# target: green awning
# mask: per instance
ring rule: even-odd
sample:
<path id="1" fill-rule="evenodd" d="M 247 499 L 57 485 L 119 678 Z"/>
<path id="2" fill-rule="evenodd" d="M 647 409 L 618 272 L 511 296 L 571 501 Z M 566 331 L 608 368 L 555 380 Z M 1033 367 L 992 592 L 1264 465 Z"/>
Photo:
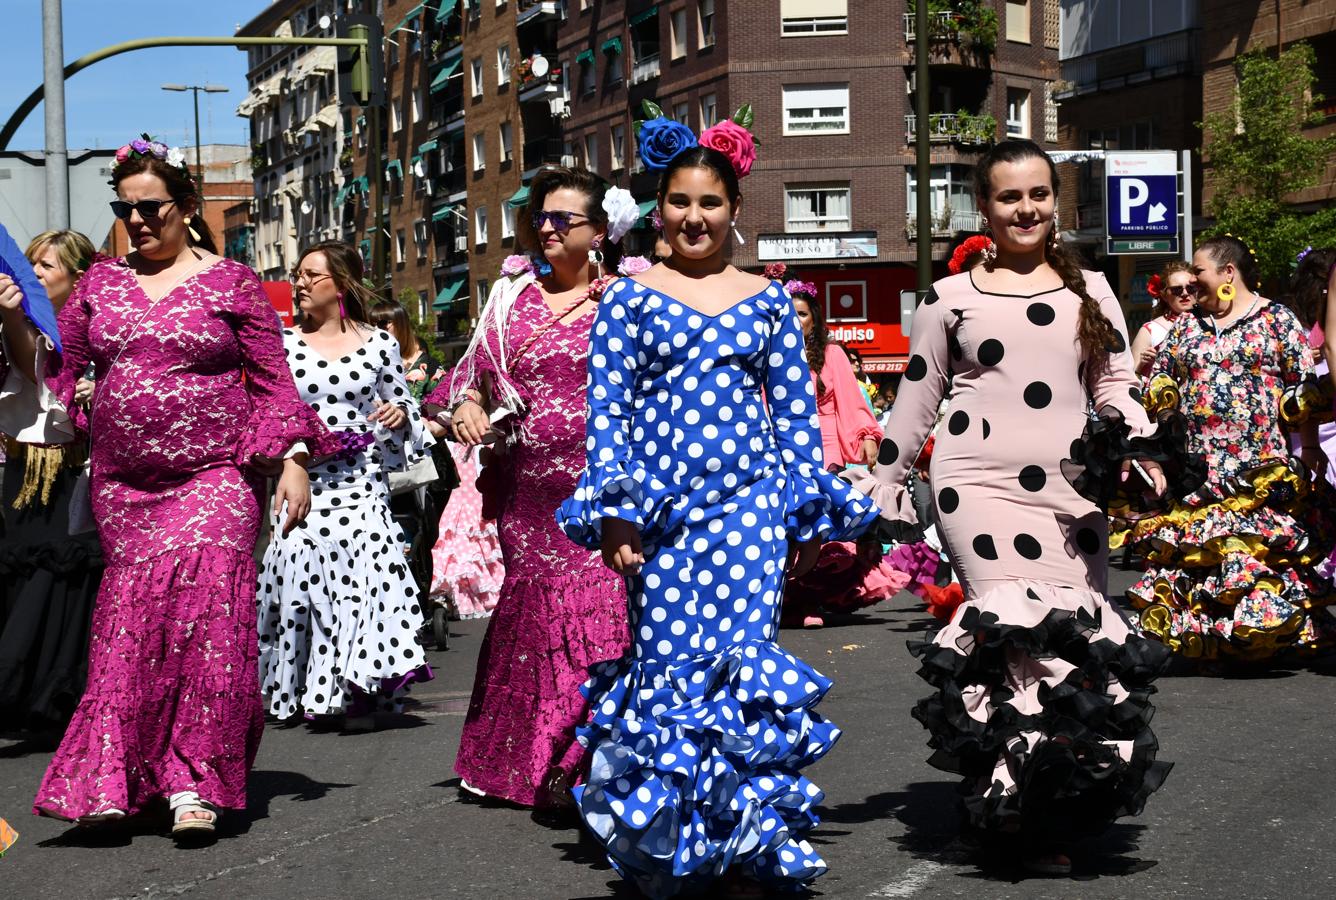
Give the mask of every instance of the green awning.
<path id="1" fill-rule="evenodd" d="M 421 144 L 417 147 L 419 153 L 424 154 L 434 151 L 438 147 L 438 142 L 436 139 L 432 139 Z"/>
<path id="2" fill-rule="evenodd" d="M 396 27 L 388 33 L 391 34 L 406 28 L 409 21 L 421 13 L 426 3 L 418 3 L 418 4 L 409 10 L 407 14 L 402 18 Z M 420 32 L 422 29 L 416 29 Z"/>
<path id="3" fill-rule="evenodd" d="M 339 190 L 336 194 L 335 206 L 342 206 L 346 201 L 350 188 L 348 184 L 339 189 Z"/>
<path id="4" fill-rule="evenodd" d="M 359 250 L 362 257 L 365 261 L 369 262 L 371 255 L 371 243 L 370 239 L 363 239 L 359 244 Z"/>
<path id="5" fill-rule="evenodd" d="M 359 115 L 356 120 L 358 127 L 366 125 L 366 119 L 365 115 Z"/>
<path id="6" fill-rule="evenodd" d="M 453 13 L 458 4 L 458 0 L 428 0 L 427 5 L 428 10 L 434 10 L 435 14 L 435 22 L 440 23 L 446 21 Z"/>
<path id="7" fill-rule="evenodd" d="M 634 27 L 657 16 L 658 10 L 657 5 L 643 11 L 630 19 L 628 23 L 628 27 Z"/>
<path id="8" fill-rule="evenodd" d="M 386 175 L 389 176 L 392 172 L 397 174 L 402 180 L 403 174 L 403 170 L 401 161 L 397 159 L 389 161 L 386 165 Z"/>
<path id="9" fill-rule="evenodd" d="M 456 300 L 466 287 L 466 279 L 461 277 L 448 282 L 438 293 L 433 303 L 433 309 L 439 311 L 447 310 Z"/>
<path id="10" fill-rule="evenodd" d="M 636 224 L 639 227 L 648 227 L 648 216 L 657 207 L 657 200 L 653 199 L 642 202 L 638 206 L 639 218 Z"/>
<path id="11" fill-rule="evenodd" d="M 362 176 L 352 180 L 348 185 L 350 193 L 357 193 L 366 194 L 369 189 L 369 182 L 367 176 Z"/>
<path id="12" fill-rule="evenodd" d="M 429 92 L 434 93 L 444 89 L 448 85 L 448 81 L 459 71 L 463 57 L 457 57 L 439 71 L 432 81 L 429 88 Z"/>
<path id="13" fill-rule="evenodd" d="M 506 201 L 511 208 L 520 208 L 525 206 L 529 202 L 530 191 L 528 185 L 523 185 Z"/>
<path id="14" fill-rule="evenodd" d="M 587 49 L 576 56 L 575 60 L 576 64 L 592 64 L 594 57 L 594 51 L 591 49 Z"/>
<path id="15" fill-rule="evenodd" d="M 431 218 L 432 222 L 438 222 L 450 218 L 453 213 L 455 206 L 448 204 L 433 211 Z"/>
<path id="16" fill-rule="evenodd" d="M 622 51 L 622 43 L 620 37 L 613 37 L 606 40 L 601 46 L 601 52 L 621 55 Z"/>

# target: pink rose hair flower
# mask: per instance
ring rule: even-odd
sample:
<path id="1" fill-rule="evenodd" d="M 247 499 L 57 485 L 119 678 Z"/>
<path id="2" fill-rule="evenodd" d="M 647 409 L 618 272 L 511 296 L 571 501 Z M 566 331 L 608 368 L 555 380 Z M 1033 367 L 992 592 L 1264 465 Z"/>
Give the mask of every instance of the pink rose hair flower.
<path id="1" fill-rule="evenodd" d="M 785 289 L 794 296 L 800 295 L 808 298 L 815 299 L 817 295 L 817 290 L 814 283 L 804 281 L 796 279 L 791 279 L 784 284 Z"/>
<path id="2" fill-rule="evenodd" d="M 651 268 L 653 264 L 650 260 L 643 256 L 629 256 L 622 259 L 618 266 L 618 273 L 624 276 L 633 276 L 641 273 Z"/>
<path id="3" fill-rule="evenodd" d="M 750 132 L 745 127 L 730 120 L 726 120 L 718 123 L 700 135 L 699 144 L 719 151 L 729 158 L 737 175 L 741 178 L 748 175 L 756 158 L 755 140 Z"/>
<path id="4" fill-rule="evenodd" d="M 774 280 L 782 280 L 787 272 L 787 265 L 782 262 L 773 262 L 765 265 L 764 270 L 764 274 L 767 279 Z"/>
<path id="5" fill-rule="evenodd" d="M 514 276 L 519 274 L 533 271 L 533 266 L 531 260 L 525 255 L 515 254 L 506 257 L 501 266 L 501 274 L 509 276 Z"/>

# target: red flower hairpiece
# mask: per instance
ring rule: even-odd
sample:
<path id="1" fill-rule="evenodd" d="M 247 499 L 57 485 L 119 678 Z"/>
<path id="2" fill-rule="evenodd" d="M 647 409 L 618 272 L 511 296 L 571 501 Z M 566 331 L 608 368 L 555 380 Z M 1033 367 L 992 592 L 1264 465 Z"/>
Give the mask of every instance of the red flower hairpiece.
<path id="1" fill-rule="evenodd" d="M 964 270 L 966 260 L 974 254 L 983 253 L 993 246 L 992 240 L 984 235 L 974 235 L 967 239 L 958 246 L 952 255 L 947 267 L 950 274 L 958 274 Z"/>
<path id="2" fill-rule="evenodd" d="M 1159 301 L 1163 292 L 1164 282 L 1160 274 L 1156 273 L 1148 278 L 1146 289 L 1148 294 Z"/>

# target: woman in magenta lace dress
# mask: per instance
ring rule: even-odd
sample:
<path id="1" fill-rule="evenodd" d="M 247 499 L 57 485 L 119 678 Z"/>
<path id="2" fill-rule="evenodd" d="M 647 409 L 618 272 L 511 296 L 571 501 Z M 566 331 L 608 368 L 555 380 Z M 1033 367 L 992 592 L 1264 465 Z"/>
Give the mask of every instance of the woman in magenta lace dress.
<path id="1" fill-rule="evenodd" d="M 506 576 L 481 649 L 473 692 L 455 765 L 466 789 L 526 806 L 567 806 L 570 786 L 580 781 L 587 758 L 574 733 L 588 716 L 580 689 L 591 665 L 621 656 L 629 640 L 623 579 L 602 566 L 598 554 L 573 546 L 555 523 L 555 510 L 574 489 L 585 460 L 584 392 L 590 327 L 600 288 L 597 278 L 592 286 L 590 256 L 612 255 L 603 181 L 585 171 L 554 167 L 539 174 L 530 186 L 530 204 L 521 223 L 521 239 L 541 253 L 539 276 L 526 272 L 503 279 L 492 292 L 471 346 L 448 383 L 428 396 L 425 408 L 467 445 L 479 444 L 488 435 L 490 413 L 503 406 L 521 415 L 505 452 L 494 452 L 482 480 L 504 494 L 485 498 L 496 511 Z"/>
<path id="2" fill-rule="evenodd" d="M 134 250 L 125 258 L 94 263 L 59 314 L 63 354 L 47 356 L 46 375 L 52 401 L 71 411 L 76 380 L 92 360 L 99 372 L 92 404 L 92 506 L 107 564 L 94 612 L 87 688 L 37 794 L 34 812 L 88 824 L 131 815 L 166 801 L 174 811 L 174 836 L 211 836 L 218 810 L 246 807 L 246 780 L 263 727 L 257 672 L 254 547 L 260 524 L 262 473 L 281 474 L 275 502 L 288 504 L 290 528 L 310 504 L 304 458 L 336 451 L 338 443 L 297 395 L 284 355 L 279 321 L 250 269 L 214 254 L 212 239 L 197 213 L 199 197 L 180 156 L 160 144 L 139 143 L 121 151 L 113 171 L 114 211 L 125 223 Z M 15 356 L 28 371 L 39 339 L 30 326 Z"/>

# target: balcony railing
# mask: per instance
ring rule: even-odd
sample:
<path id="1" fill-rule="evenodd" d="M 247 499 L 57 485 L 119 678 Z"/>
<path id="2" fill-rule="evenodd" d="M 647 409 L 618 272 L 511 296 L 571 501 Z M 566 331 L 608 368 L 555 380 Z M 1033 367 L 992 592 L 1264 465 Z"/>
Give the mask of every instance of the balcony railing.
<path id="1" fill-rule="evenodd" d="M 522 76 L 518 77 L 519 87 L 518 102 L 546 101 L 553 95 L 559 92 L 562 79 L 562 72 L 561 68 L 555 68 L 543 76 Z"/>
<path id="2" fill-rule="evenodd" d="M 930 39 L 935 41 L 940 40 L 954 40 L 958 35 L 958 19 L 956 14 L 951 12 L 929 12 Z M 917 38 L 917 13 L 904 13 L 904 30 L 906 43 L 914 43 Z"/>
<path id="3" fill-rule="evenodd" d="M 1062 61 L 1060 68 L 1062 81 L 1066 83 L 1056 93 L 1059 97 L 1105 89 L 1193 72 L 1200 69 L 1198 32 L 1194 29 L 1154 38 L 1140 43 L 1115 47 Z"/>
<path id="4" fill-rule="evenodd" d="M 532 21 L 540 21 L 546 18 L 559 19 L 564 17 L 563 3 L 556 0 L 520 0 L 516 15 L 516 27 L 522 26 Z"/>
<path id="5" fill-rule="evenodd" d="M 630 84 L 635 85 L 659 77 L 661 68 L 659 55 L 657 54 L 645 56 L 637 60 L 632 68 Z"/>
<path id="6" fill-rule="evenodd" d="M 968 115 L 956 113 L 930 114 L 929 119 L 930 143 L 952 143 L 966 145 L 983 145 L 991 142 L 996 139 L 997 125 L 996 119 L 989 115 Z M 913 144 L 917 137 L 917 116 L 913 114 L 905 115 L 906 133 L 906 143 Z"/>
<path id="7" fill-rule="evenodd" d="M 544 138 L 525 142 L 523 150 L 523 165 L 525 171 L 536 169 L 547 163 L 562 164 L 563 142 L 559 139 Z"/>
<path id="8" fill-rule="evenodd" d="M 931 233 L 933 237 L 948 237 L 961 233 L 982 231 L 982 215 L 976 210 L 954 210 L 949 207 L 933 210 L 932 228 Z M 906 234 L 911 241 L 917 237 L 917 218 L 912 215 L 907 215 L 906 224 Z"/>
<path id="9" fill-rule="evenodd" d="M 467 189 L 467 182 L 462 161 L 455 166 L 455 171 L 436 175 L 433 180 L 433 196 L 446 197 L 463 192 Z"/>

